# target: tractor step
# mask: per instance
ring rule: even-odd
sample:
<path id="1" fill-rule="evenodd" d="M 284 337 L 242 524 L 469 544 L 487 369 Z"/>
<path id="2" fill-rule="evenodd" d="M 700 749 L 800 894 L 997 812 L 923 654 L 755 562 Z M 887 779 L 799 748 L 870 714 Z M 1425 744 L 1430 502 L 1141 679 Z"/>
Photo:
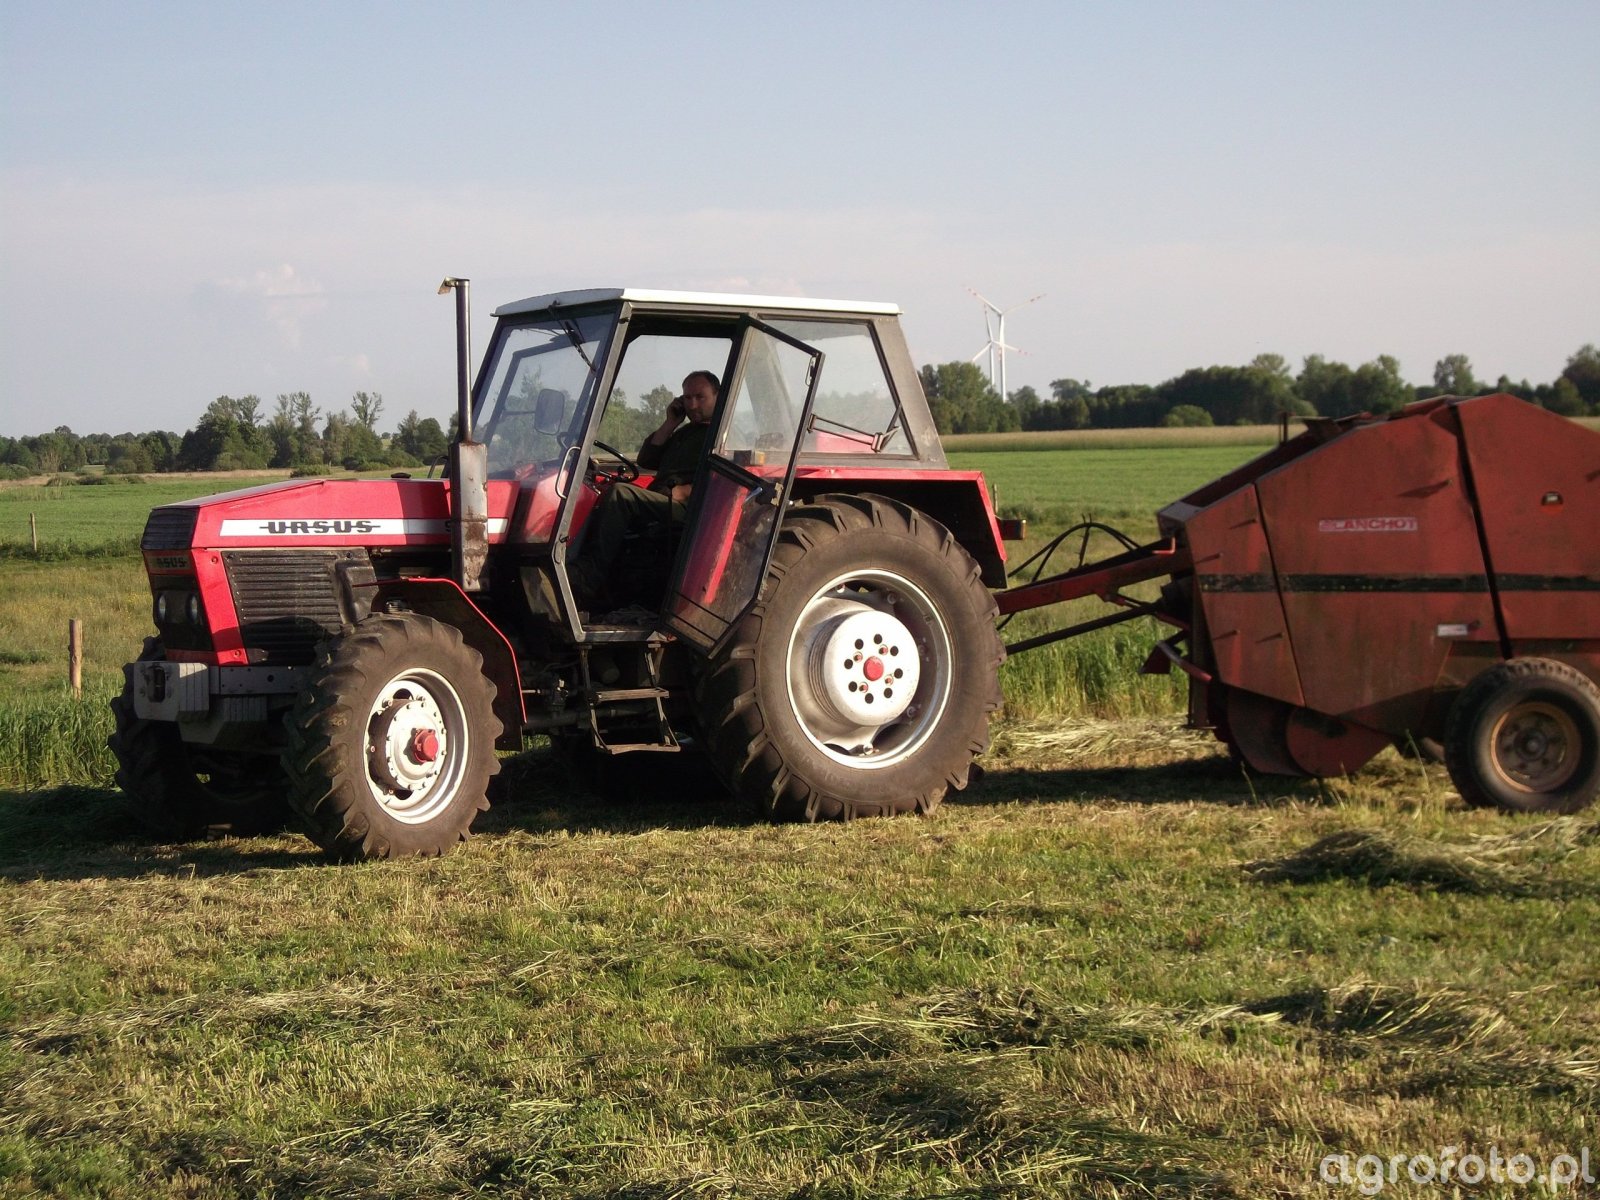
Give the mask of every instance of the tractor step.
<path id="1" fill-rule="evenodd" d="M 597 704 L 634 700 L 663 699 L 670 694 L 667 689 L 656 687 L 641 687 L 635 688 L 598 689 L 593 694 L 593 700 Z"/>
<path id="2" fill-rule="evenodd" d="M 588 655 L 584 657 L 583 672 L 586 678 L 589 724 L 595 747 L 606 754 L 642 751 L 676 752 L 680 745 L 666 713 L 665 702 L 672 693 L 660 683 L 661 644 L 640 642 L 632 676 L 639 686 L 608 686 L 629 664 L 612 664 L 612 677 L 602 683 L 591 676 Z"/>

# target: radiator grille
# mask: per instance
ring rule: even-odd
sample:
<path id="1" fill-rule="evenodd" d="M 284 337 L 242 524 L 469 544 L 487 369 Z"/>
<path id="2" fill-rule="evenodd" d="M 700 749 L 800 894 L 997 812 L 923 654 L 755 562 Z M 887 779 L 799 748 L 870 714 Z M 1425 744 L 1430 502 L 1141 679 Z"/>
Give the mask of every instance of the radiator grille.
<path id="1" fill-rule="evenodd" d="M 156 507 L 150 512 L 141 540 L 141 550 L 159 550 L 187 548 L 191 545 L 199 509 L 191 506 Z"/>
<path id="2" fill-rule="evenodd" d="M 223 554 L 243 641 L 252 661 L 291 664 L 311 663 L 317 642 L 339 631 L 350 617 L 344 609 L 338 577 L 341 564 L 363 565 L 367 562 L 366 552 L 358 550 L 230 550 Z"/>

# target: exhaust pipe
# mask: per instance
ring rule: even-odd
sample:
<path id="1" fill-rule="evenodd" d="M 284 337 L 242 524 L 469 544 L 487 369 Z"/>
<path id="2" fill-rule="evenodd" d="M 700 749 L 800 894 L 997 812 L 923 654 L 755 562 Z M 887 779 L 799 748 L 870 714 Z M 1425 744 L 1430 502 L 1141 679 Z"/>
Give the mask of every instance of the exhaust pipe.
<path id="1" fill-rule="evenodd" d="M 450 483 L 452 567 L 454 580 L 465 592 L 480 592 L 482 574 L 487 558 L 487 446 L 475 440 L 472 421 L 469 308 L 469 279 L 449 277 L 442 282 L 437 294 L 455 293 L 457 357 L 457 436 L 450 449 Z"/>

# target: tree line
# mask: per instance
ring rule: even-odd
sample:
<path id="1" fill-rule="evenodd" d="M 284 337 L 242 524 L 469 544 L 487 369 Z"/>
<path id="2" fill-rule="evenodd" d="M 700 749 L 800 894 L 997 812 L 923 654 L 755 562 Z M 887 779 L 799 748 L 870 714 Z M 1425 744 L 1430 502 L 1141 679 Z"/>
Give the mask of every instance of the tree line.
<path id="1" fill-rule="evenodd" d="M 1247 365 L 1194 368 L 1159 385 L 1128 384 L 1099 387 L 1069 377 L 1053 381 L 1048 399 L 1025 385 L 1002 400 L 978 366 L 968 361 L 922 366 L 919 376 L 941 433 L 1271 423 L 1280 415 L 1338 417 L 1360 412 L 1385 413 L 1427 396 L 1508 392 L 1564 416 L 1600 415 L 1600 348 L 1590 342 L 1574 353 L 1552 383 L 1535 385 L 1502 376 L 1491 385 L 1477 379 L 1466 355 L 1450 355 L 1436 362 L 1431 386 L 1414 387 L 1403 380 L 1397 360 L 1386 355 L 1355 368 L 1312 354 L 1295 374 L 1280 354 L 1261 354 Z M 71 472 L 96 465 L 113 474 L 277 468 L 300 472 L 419 467 L 444 456 L 454 428 L 410 409 L 390 434 L 377 430 L 384 404 L 380 393 L 356 392 L 347 410 L 323 412 L 304 391 L 278 395 L 270 414 L 256 395 L 216 397 L 189 431 L 78 435 L 64 425 L 46 434 L 0 439 L 0 478 Z M 602 438 L 629 450 L 656 425 L 673 393 L 661 387 L 641 398 L 638 408 L 613 405 Z"/>
<path id="2" fill-rule="evenodd" d="M 1117 385 L 1095 388 L 1087 381 L 1065 378 L 1053 381 L 1048 399 L 1029 386 L 1015 390 L 1003 401 L 978 366 L 968 361 L 924 366 L 919 374 L 941 433 L 964 433 L 1165 426 L 1199 426 L 1272 423 L 1284 412 L 1293 417 L 1340 417 L 1362 412 L 1388 413 L 1416 400 L 1441 395 L 1471 396 L 1505 391 L 1565 416 L 1600 415 L 1600 349 L 1590 342 L 1573 354 L 1560 374 L 1549 384 L 1516 383 L 1503 375 L 1492 384 L 1477 379 L 1467 355 L 1450 355 L 1436 362 L 1431 386 L 1414 387 L 1401 378 L 1399 361 L 1387 354 L 1355 368 L 1314 355 L 1305 358 L 1297 374 L 1280 354 L 1261 354 L 1247 365 L 1194 368 L 1159 385 Z"/>
<path id="3" fill-rule="evenodd" d="M 434 417 L 421 417 L 413 408 L 389 435 L 377 432 L 384 401 L 380 393 L 356 392 L 347 411 L 323 412 L 305 391 L 278 395 L 273 412 L 264 414 L 259 396 L 221 396 L 212 401 L 194 427 L 181 434 L 168 431 L 78 435 L 65 425 L 43 435 L 0 439 L 0 478 L 76 471 L 88 466 L 102 466 L 108 474 L 136 474 L 178 471 L 229 471 L 277 467 L 306 474 L 339 469 L 364 470 L 417 467 L 434 462 L 446 452 L 453 427 L 446 429 Z"/>

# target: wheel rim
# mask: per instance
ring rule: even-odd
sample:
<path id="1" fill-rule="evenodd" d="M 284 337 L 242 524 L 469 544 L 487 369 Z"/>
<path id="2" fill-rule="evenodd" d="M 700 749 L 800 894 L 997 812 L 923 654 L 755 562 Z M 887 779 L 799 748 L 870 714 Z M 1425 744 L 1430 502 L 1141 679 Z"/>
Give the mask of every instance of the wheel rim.
<path id="1" fill-rule="evenodd" d="M 950 635 L 938 608 L 923 590 L 899 574 L 875 569 L 838 576 L 816 592 L 803 608 L 791 634 L 786 662 L 789 705 L 802 733 L 825 755 L 852 768 L 881 769 L 913 756 L 938 726 L 951 697 L 953 655 Z"/>
<path id="2" fill-rule="evenodd" d="M 1499 718 L 1491 735 L 1493 766 L 1501 779 L 1512 787 L 1528 793 L 1545 793 L 1558 789 L 1570 780 L 1578 768 L 1579 733 L 1572 715 L 1555 705 L 1540 700 L 1516 705 Z"/>
<path id="3" fill-rule="evenodd" d="M 368 785 L 374 798 L 392 818 L 407 824 L 427 823 L 450 805 L 459 790 L 468 755 L 469 737 L 463 702 L 448 681 L 435 672 L 415 667 L 392 678 L 380 691 L 369 712 L 367 730 Z"/>

